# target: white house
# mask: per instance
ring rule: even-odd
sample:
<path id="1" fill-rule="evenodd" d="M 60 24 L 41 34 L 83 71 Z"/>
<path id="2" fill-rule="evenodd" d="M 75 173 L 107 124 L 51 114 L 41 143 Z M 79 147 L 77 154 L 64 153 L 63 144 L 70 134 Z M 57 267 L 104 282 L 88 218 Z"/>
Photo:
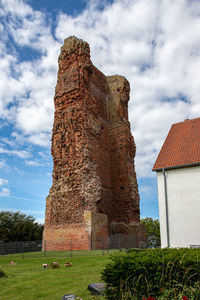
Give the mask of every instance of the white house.
<path id="1" fill-rule="evenodd" d="M 159 204 L 160 225 L 161 235 L 161 247 L 200 247 L 200 118 L 188 119 L 183 122 L 173 124 L 163 145 L 158 156 L 153 168 L 157 173 L 158 194 Z"/>

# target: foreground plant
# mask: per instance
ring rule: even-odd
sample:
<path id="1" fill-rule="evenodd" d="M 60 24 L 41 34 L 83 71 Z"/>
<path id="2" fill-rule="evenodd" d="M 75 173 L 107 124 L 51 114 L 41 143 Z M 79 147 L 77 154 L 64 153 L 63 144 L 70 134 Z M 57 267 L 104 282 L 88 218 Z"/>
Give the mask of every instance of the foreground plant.
<path id="1" fill-rule="evenodd" d="M 156 298 L 155 297 L 151 297 L 151 296 L 147 298 L 143 298 L 142 300 L 156 300 Z M 189 300 L 191 299 L 187 298 L 187 296 L 182 296 L 182 300 Z M 161 299 L 160 297 L 159 299 Z M 173 297 L 173 299 L 174 299 L 174 298 Z"/>
<path id="2" fill-rule="evenodd" d="M 102 278 L 110 288 L 106 291 L 108 299 L 124 300 L 147 299 L 150 297 L 161 300 L 170 300 L 174 299 L 181 300 L 183 296 L 187 297 L 191 300 L 200 300 L 199 288 L 198 290 L 200 275 L 200 270 L 198 260 L 200 253 L 200 249 L 153 249 L 155 250 L 133 251 L 127 254 L 125 253 L 121 253 L 112 257 L 111 263 L 107 265 L 102 274 Z"/>

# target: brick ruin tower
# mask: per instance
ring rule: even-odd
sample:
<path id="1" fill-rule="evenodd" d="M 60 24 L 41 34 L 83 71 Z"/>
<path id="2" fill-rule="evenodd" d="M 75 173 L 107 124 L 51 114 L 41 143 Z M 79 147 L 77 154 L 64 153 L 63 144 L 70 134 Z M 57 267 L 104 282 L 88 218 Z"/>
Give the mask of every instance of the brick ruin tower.
<path id="1" fill-rule="evenodd" d="M 102 238 L 107 243 L 109 236 L 123 233 L 123 237 L 134 236 L 134 242 L 133 247 L 140 247 L 142 242 L 145 242 L 145 233 L 144 228 L 140 223 L 139 197 L 134 162 L 136 148 L 130 129 L 130 124 L 128 120 L 129 83 L 125 77 L 117 75 L 111 76 L 106 76 L 93 65 L 90 59 L 90 49 L 88 43 L 73 36 L 64 41 L 59 58 L 59 69 L 54 101 L 55 105 L 55 112 L 52 136 L 52 153 L 54 165 L 53 174 L 53 183 L 46 201 L 46 213 L 43 237 L 43 249 L 49 250 L 86 249 L 96 249 L 102 247 Z M 124 240 L 122 247 L 126 247 L 127 240 Z"/>

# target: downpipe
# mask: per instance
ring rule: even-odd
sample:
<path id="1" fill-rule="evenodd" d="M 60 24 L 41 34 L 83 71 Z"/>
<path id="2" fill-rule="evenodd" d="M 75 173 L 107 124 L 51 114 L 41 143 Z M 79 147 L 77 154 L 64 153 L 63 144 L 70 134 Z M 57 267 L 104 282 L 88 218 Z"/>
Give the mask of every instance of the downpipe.
<path id="1" fill-rule="evenodd" d="M 170 245 L 169 230 L 169 221 L 168 206 L 168 198 L 167 187 L 167 183 L 165 170 L 166 169 L 162 168 L 162 171 L 164 179 L 164 184 L 165 196 L 165 200 L 166 216 L 166 223 L 167 239 L 167 246 L 169 249 Z"/>

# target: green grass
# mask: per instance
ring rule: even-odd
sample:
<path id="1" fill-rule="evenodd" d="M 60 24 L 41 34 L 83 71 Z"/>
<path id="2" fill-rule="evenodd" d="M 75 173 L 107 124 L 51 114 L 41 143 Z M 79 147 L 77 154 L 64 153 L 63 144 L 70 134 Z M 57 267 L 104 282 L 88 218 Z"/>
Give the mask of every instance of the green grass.
<path id="1" fill-rule="evenodd" d="M 54 252 L 46 254 L 45 258 L 43 253 L 27 253 L 23 259 L 21 255 L 8 255 L 0 257 L 0 268 L 4 270 L 7 276 L 7 277 L 0 278 L 0 300 L 34 300 L 38 299 L 45 300 L 45 299 L 52 300 L 60 300 L 64 294 L 72 293 L 80 297 L 84 300 L 96 299 L 101 300 L 106 299 L 101 296 L 95 297 L 87 289 L 88 285 L 93 282 L 100 282 L 101 272 L 104 267 L 109 261 L 109 255 L 101 255 L 101 252 L 97 253 L 93 253 L 97 255 L 89 256 L 81 256 L 81 252 L 78 254 L 73 253 L 71 258 L 67 252 Z M 56 261 L 60 264 L 60 268 L 57 269 L 43 268 L 42 264 L 45 263 L 49 264 Z M 63 267 L 66 260 L 72 263 L 72 267 Z M 16 266 L 9 265 L 10 259 L 17 263 Z"/>

